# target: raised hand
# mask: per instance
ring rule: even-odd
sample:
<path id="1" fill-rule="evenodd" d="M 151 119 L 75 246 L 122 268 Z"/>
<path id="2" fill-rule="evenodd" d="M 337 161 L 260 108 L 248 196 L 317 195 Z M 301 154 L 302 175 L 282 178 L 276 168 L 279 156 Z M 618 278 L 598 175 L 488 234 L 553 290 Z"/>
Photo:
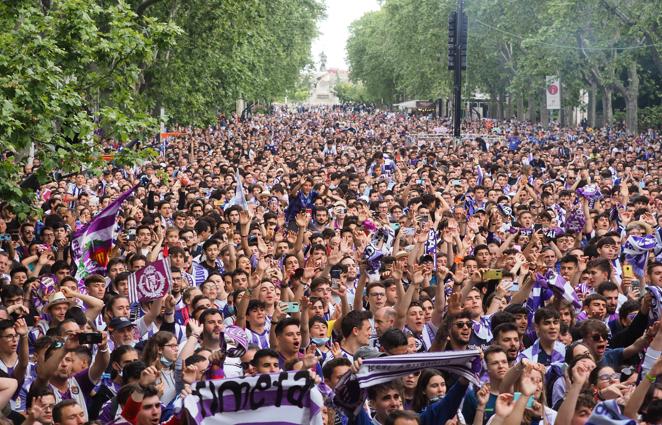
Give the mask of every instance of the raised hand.
<path id="1" fill-rule="evenodd" d="M 334 358 L 338 358 L 342 356 L 342 352 L 340 344 L 337 342 L 333 342 L 333 343 L 331 346 L 331 351 Z"/>
<path id="2" fill-rule="evenodd" d="M 588 363 L 583 361 L 578 364 L 572 369 L 573 382 L 581 387 L 588 381 L 589 376 L 591 372 L 595 367 L 595 363 Z"/>
<path id="3" fill-rule="evenodd" d="M 44 404 L 43 397 L 37 397 L 33 399 L 32 404 L 28 412 L 28 419 L 34 422 L 39 422 L 44 424 L 48 423 L 52 423 L 52 421 L 45 417 L 46 413 L 45 409 L 41 406 Z"/>
<path id="4" fill-rule="evenodd" d="M 77 293 L 77 291 L 71 289 L 71 288 L 64 286 L 63 285 L 60 289 L 60 290 L 66 298 L 74 298 Z"/>
<path id="5" fill-rule="evenodd" d="M 495 406 L 495 411 L 497 416 L 504 418 L 512 414 L 515 405 L 514 400 L 513 394 L 505 393 L 501 393 L 497 398 Z"/>
<path id="6" fill-rule="evenodd" d="M 461 313 L 463 308 L 462 303 L 462 295 L 459 291 L 454 293 L 452 293 L 448 300 L 448 315 L 457 315 Z"/>
<path id="7" fill-rule="evenodd" d="M 476 394 L 478 403 L 479 406 L 484 407 L 487 403 L 489 399 L 490 393 L 490 385 L 491 384 L 487 383 L 480 388 Z"/>
<path id="8" fill-rule="evenodd" d="M 305 211 L 301 211 L 295 216 L 295 221 L 299 229 L 306 229 L 308 226 L 311 219 L 311 218 Z"/>
<path id="9" fill-rule="evenodd" d="M 16 320 L 14 324 L 14 328 L 16 332 L 20 337 L 25 336 L 27 335 L 29 330 L 26 322 L 24 318 L 20 318 Z"/>
<path id="10" fill-rule="evenodd" d="M 194 365 L 188 365 L 182 372 L 182 378 L 183 382 L 190 385 L 191 384 L 196 381 L 197 374 L 198 372 L 198 368 Z"/>
<path id="11" fill-rule="evenodd" d="M 203 326 L 195 319 L 192 318 L 188 320 L 188 325 L 191 330 L 191 333 L 199 336 L 202 334 L 203 330 Z"/>
<path id="12" fill-rule="evenodd" d="M 537 388 L 537 386 L 533 381 L 530 375 L 530 372 L 526 371 L 523 375 L 521 379 L 521 386 L 522 394 L 526 396 L 530 396 L 534 394 Z"/>
<path id="13" fill-rule="evenodd" d="M 177 302 L 172 294 L 169 294 L 165 297 L 164 304 L 166 311 L 173 311 L 177 303 Z"/>
<path id="14" fill-rule="evenodd" d="M 239 224 L 243 226 L 247 226 L 250 222 L 250 217 L 248 212 L 243 210 L 239 212 Z"/>
<path id="15" fill-rule="evenodd" d="M 139 381 L 139 385 L 143 387 L 151 385 L 155 382 L 160 372 L 153 366 L 149 366 L 144 369 L 141 373 Z"/>
<path id="16" fill-rule="evenodd" d="M 316 272 L 316 268 L 314 267 L 306 267 L 304 268 L 303 279 L 305 280 L 309 280 L 313 278 L 315 276 Z"/>

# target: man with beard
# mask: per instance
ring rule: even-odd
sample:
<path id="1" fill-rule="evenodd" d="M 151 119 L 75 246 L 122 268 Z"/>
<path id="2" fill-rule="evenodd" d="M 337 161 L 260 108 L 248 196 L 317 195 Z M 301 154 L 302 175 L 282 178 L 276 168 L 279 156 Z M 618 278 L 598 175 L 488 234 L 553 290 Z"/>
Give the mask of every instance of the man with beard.
<path id="1" fill-rule="evenodd" d="M 130 346 L 135 346 L 135 324 L 125 317 L 115 317 L 109 322 L 108 329 L 111 342 L 113 347 Z"/>
<path id="2" fill-rule="evenodd" d="M 219 349 L 221 345 L 221 334 L 223 330 L 223 317 L 220 311 L 214 308 L 210 308 L 203 311 L 199 318 L 199 323 L 202 325 L 203 329 L 200 342 L 200 348 L 207 349 L 213 352 Z"/>
<path id="3" fill-rule="evenodd" d="M 494 338 L 493 343 L 502 348 L 506 355 L 509 366 L 513 366 L 520 352 L 520 340 L 518 331 L 518 327 L 513 323 L 508 322 L 498 325 L 493 331 Z"/>
<path id="4" fill-rule="evenodd" d="M 596 292 L 604 297 L 606 302 L 606 307 L 607 317 L 605 318 L 605 322 L 608 323 L 613 320 L 618 320 L 618 315 L 617 311 L 619 306 L 621 293 L 620 295 L 618 286 L 614 282 L 610 281 L 606 281 L 597 286 Z M 626 300 L 625 298 L 623 302 Z"/>
<path id="5" fill-rule="evenodd" d="M 468 348 L 472 333 L 472 327 L 473 323 L 471 319 L 472 315 L 470 312 L 465 310 L 453 317 L 448 317 L 448 331 L 449 337 L 448 344 L 446 347 L 446 351 L 458 351 L 467 350 Z"/>
<path id="6" fill-rule="evenodd" d="M 532 346 L 520 353 L 517 360 L 527 359 L 531 362 L 538 363 L 548 366 L 552 363 L 565 361 L 565 345 L 558 340 L 560 329 L 560 316 L 558 311 L 547 308 L 542 308 L 536 311 L 534 318 L 535 325 L 535 330 L 538 337 Z"/>
<path id="7" fill-rule="evenodd" d="M 315 232 L 320 232 L 329 226 L 329 214 L 327 210 L 323 207 L 315 207 L 314 212 L 313 220 L 310 225 L 310 229 Z"/>
<path id="8" fill-rule="evenodd" d="M 486 424 L 495 412 L 495 407 L 501 383 L 509 368 L 509 363 L 506 353 L 503 348 L 497 345 L 491 345 L 483 354 L 483 358 L 487 367 L 488 382 L 490 385 L 490 394 L 487 402 L 483 408 L 482 414 L 483 418 L 482 425 Z M 475 387 L 468 390 L 464 400 L 462 411 L 466 423 L 474 423 L 474 418 L 481 408 L 478 405 L 476 394 L 477 389 Z"/>

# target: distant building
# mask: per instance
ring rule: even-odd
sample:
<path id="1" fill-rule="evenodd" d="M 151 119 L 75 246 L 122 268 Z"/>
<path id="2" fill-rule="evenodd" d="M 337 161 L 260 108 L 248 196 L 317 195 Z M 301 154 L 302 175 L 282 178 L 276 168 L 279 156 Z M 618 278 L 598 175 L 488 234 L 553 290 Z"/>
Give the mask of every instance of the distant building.
<path id="1" fill-rule="evenodd" d="M 332 105 L 340 103 L 338 99 L 333 92 L 335 85 L 339 82 L 349 82 L 349 75 L 348 71 L 331 68 L 320 72 L 316 75 L 314 85 L 312 89 L 311 95 L 306 103 L 313 105 Z"/>

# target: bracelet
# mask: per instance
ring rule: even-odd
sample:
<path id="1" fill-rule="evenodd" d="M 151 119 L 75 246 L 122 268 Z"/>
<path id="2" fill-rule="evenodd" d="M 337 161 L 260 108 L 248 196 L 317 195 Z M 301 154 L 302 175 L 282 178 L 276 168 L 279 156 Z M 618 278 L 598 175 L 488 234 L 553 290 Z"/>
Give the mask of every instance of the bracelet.
<path id="1" fill-rule="evenodd" d="M 655 383 L 657 379 L 657 376 L 651 375 L 650 373 L 646 373 L 645 375 L 645 379 L 651 383 Z"/>
<path id="2" fill-rule="evenodd" d="M 192 333 L 191 336 L 196 337 L 194 338 L 198 339 L 200 338 L 200 334 L 198 334 Z"/>
<path id="3" fill-rule="evenodd" d="M 99 352 L 105 353 L 109 351 L 108 347 L 104 348 L 106 349 L 99 349 Z"/>

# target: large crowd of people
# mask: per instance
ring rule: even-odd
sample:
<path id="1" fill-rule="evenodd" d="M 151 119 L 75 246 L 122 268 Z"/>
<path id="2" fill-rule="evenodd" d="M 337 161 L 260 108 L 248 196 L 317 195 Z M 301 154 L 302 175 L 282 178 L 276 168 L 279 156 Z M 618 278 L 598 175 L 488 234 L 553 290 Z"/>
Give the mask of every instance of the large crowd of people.
<path id="1" fill-rule="evenodd" d="M 447 120 L 344 108 L 307 108 L 292 112 L 277 109 L 270 115 L 220 117 L 216 126 L 204 129 L 178 128 L 178 135 L 162 145 L 161 157 L 136 167 L 117 167 L 111 162 L 99 173 L 81 172 L 40 186 L 35 203 L 42 214 L 20 220 L 7 203 L 0 204 L 0 389 L 1 423 L 67 425 L 89 423 L 174 424 L 181 421 L 179 403 L 197 381 L 308 369 L 324 389 L 324 424 L 577 425 L 587 423 L 662 424 L 662 326 L 662 138 L 653 130 L 635 136 L 618 129 L 566 128 L 513 121 L 465 123 L 463 141 L 453 140 Z M 357 405 L 341 400 L 342 388 L 365 360 L 382 356 L 479 349 L 482 357 L 477 384 L 433 367 L 371 387 Z M 71 252 L 72 235 L 142 178 L 143 182 L 123 203 L 116 219 L 113 247 L 101 273 L 85 273 Z M 172 279 L 169 293 L 160 299 L 129 302 L 130 274 L 163 257 L 169 258 Z M 37 171 L 40 161 L 33 160 L 25 174 Z"/>

